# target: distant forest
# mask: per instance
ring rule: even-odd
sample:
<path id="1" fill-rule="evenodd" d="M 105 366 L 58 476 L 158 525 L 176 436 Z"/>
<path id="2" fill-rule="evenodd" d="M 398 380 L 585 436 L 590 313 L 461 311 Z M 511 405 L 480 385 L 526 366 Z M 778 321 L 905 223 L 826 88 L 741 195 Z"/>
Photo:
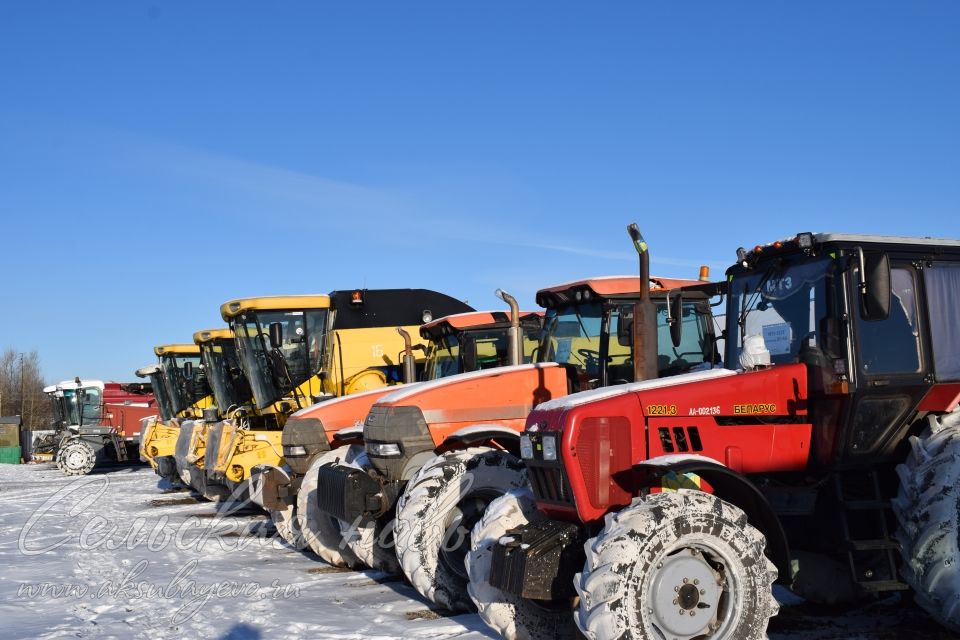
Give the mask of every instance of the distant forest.
<path id="1" fill-rule="evenodd" d="M 35 351 L 22 354 L 13 348 L 7 348 L 0 357 L 0 416 L 10 416 L 21 415 L 24 428 L 37 430 L 48 428 L 52 422 L 52 408 L 49 400 L 42 391 L 45 385 L 41 371 L 39 354 Z"/>

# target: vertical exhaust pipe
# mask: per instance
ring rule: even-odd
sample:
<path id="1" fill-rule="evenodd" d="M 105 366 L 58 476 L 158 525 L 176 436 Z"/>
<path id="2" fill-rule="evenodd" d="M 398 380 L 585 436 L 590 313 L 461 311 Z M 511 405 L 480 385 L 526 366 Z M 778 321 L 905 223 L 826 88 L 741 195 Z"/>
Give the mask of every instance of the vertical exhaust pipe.
<path id="1" fill-rule="evenodd" d="M 634 381 L 653 379 L 658 378 L 658 362 L 656 308 L 650 297 L 649 251 L 636 223 L 632 223 L 626 228 L 638 254 L 640 282 L 639 300 L 634 306 L 633 345 Z"/>
<path id="2" fill-rule="evenodd" d="M 404 383 L 410 384 L 416 381 L 416 361 L 413 353 L 411 336 L 406 330 L 401 327 L 397 327 L 397 332 L 402 336 L 404 341 L 403 362 L 403 375 Z"/>
<path id="3" fill-rule="evenodd" d="M 510 365 L 517 365 L 522 364 L 522 336 L 520 325 L 519 305 L 514 297 L 508 293 L 499 288 L 494 292 L 498 297 L 509 305 L 511 314 L 511 324 L 508 330 L 508 356 Z"/>

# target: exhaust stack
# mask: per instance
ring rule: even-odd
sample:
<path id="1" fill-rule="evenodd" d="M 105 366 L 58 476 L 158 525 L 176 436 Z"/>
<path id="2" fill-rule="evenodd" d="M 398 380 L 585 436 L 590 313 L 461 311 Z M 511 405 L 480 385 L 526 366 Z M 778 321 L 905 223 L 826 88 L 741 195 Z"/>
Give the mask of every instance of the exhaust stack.
<path id="1" fill-rule="evenodd" d="M 416 361 L 413 353 L 411 336 L 406 330 L 401 327 L 397 327 L 397 332 L 402 336 L 404 341 L 403 360 L 403 373 L 404 383 L 410 384 L 416 381 Z"/>
<path id="2" fill-rule="evenodd" d="M 656 308 L 650 298 L 649 251 L 636 223 L 632 223 L 626 228 L 638 254 L 640 282 L 639 300 L 634 307 L 633 340 L 634 381 L 653 379 L 658 378 L 658 364 Z"/>
<path id="3" fill-rule="evenodd" d="M 515 298 L 508 293 L 499 288 L 494 292 L 497 296 L 509 305 L 511 314 L 511 324 L 508 330 L 508 356 L 510 365 L 517 365 L 522 364 L 522 335 L 520 327 L 520 317 L 519 306 Z"/>

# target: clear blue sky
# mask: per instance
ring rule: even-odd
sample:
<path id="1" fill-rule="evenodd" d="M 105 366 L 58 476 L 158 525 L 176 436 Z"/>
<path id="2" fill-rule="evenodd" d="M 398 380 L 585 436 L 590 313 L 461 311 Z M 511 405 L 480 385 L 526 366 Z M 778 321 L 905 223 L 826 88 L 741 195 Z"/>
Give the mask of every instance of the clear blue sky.
<path id="1" fill-rule="evenodd" d="M 954 1 L 698 2 L 51 2 L 6 0 L 0 4 L 0 218 L 3 222 L 1 345 L 39 351 L 48 381 L 83 376 L 125 380 L 152 359 L 152 344 L 188 340 L 194 330 L 222 325 L 217 307 L 231 297 L 358 287 L 432 287 L 466 299 L 476 307 L 501 307 L 492 290 L 503 286 L 531 307 L 537 287 L 588 275 L 634 273 L 636 262 L 623 228 L 637 220 L 651 246 L 654 273 L 692 277 L 701 262 L 722 273 L 738 246 L 767 242 L 805 229 L 960 237 L 960 4 Z"/>

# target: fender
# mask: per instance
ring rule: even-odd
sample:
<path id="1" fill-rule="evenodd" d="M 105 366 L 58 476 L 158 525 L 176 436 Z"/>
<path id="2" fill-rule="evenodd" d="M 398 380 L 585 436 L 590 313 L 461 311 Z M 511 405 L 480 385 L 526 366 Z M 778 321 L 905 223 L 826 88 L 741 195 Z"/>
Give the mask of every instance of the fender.
<path id="1" fill-rule="evenodd" d="M 671 472 L 678 474 L 694 473 L 707 481 L 713 490 L 713 494 L 741 508 L 746 514 L 750 523 L 765 534 L 771 558 L 778 570 L 778 583 L 789 584 L 793 578 L 789 544 L 782 524 L 764 495 L 749 479 L 712 459 L 694 454 L 680 454 L 653 458 L 633 466 L 639 480 L 639 487 L 650 487 L 658 484 L 663 476 Z"/>
<path id="2" fill-rule="evenodd" d="M 491 441 L 519 458 L 520 454 L 520 439 L 521 433 L 497 424 L 476 424 L 458 430 L 447 437 L 436 450 L 437 455 L 453 450 L 459 449 Z"/>

